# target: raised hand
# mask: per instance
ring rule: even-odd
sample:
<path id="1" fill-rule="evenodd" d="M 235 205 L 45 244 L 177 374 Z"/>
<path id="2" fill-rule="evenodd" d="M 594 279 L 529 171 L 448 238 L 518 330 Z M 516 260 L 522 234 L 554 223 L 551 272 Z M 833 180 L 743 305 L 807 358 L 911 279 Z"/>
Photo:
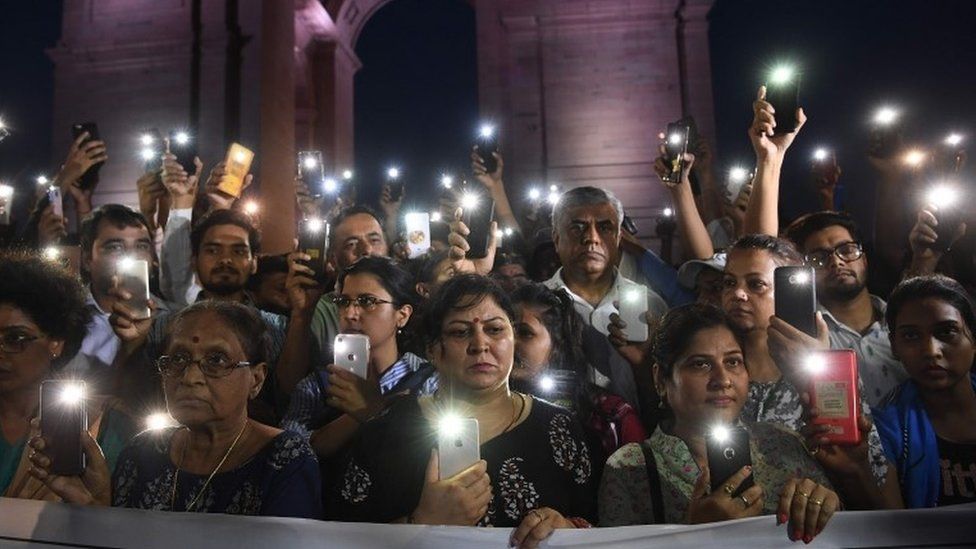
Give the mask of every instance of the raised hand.
<path id="1" fill-rule="evenodd" d="M 754 118 L 749 130 L 749 136 L 757 156 L 761 159 L 771 158 L 782 160 L 786 152 L 806 122 L 807 118 L 802 108 L 798 108 L 796 113 L 797 125 L 795 131 L 790 133 L 774 134 L 776 124 L 774 115 L 775 111 L 773 105 L 766 101 L 766 86 L 761 86 L 758 91 L 756 100 L 753 104 Z"/>
<path id="2" fill-rule="evenodd" d="M 486 514 L 492 497 L 492 488 L 488 474 L 486 461 L 480 460 L 469 468 L 448 479 L 439 480 L 439 461 L 437 451 L 432 449 L 425 476 L 424 484 L 418 505 L 412 514 L 412 522 L 420 524 L 473 526 Z"/>
<path id="3" fill-rule="evenodd" d="M 186 172 L 178 161 L 176 155 L 166 152 L 163 157 L 162 183 L 169 194 L 173 209 L 188 209 L 193 208 L 198 186 L 198 182 L 202 167 L 202 163 L 199 158 L 195 158 L 195 173 L 191 175 Z"/>
<path id="4" fill-rule="evenodd" d="M 81 476 L 68 476 L 56 475 L 50 472 L 51 460 L 45 453 L 49 445 L 47 440 L 40 436 L 38 418 L 31 421 L 32 429 L 32 437 L 27 444 L 32 448 L 29 457 L 32 466 L 29 471 L 30 475 L 36 478 L 67 503 L 82 505 L 94 505 L 109 506 L 111 502 L 111 474 L 103 454 L 97 443 L 86 430 L 81 433 L 82 448 L 87 458 L 87 464 Z"/>
<path id="5" fill-rule="evenodd" d="M 738 496 L 732 496 L 743 482 L 752 474 L 752 469 L 749 465 L 741 469 L 728 478 L 720 490 L 710 493 L 706 493 L 710 485 L 710 471 L 708 467 L 704 467 L 693 489 L 687 512 L 687 523 L 692 524 L 709 523 L 761 515 L 763 510 L 764 500 L 764 490 L 757 482 Z"/>
<path id="6" fill-rule="evenodd" d="M 497 169 L 491 173 L 487 172 L 482 158 L 478 151 L 477 146 L 474 146 L 470 155 L 472 171 L 478 181 L 484 185 L 489 191 L 494 192 L 499 188 L 503 186 L 503 180 L 504 162 L 500 152 L 495 152 L 491 154 L 497 160 Z"/>
<path id="7" fill-rule="evenodd" d="M 468 259 L 466 255 L 470 248 L 466 238 L 470 233 L 470 229 L 461 221 L 462 209 L 458 207 L 454 213 L 454 219 L 450 226 L 450 231 L 448 242 L 450 246 L 449 253 L 454 273 L 474 273 L 486 276 L 493 268 L 497 245 L 497 222 L 491 222 L 489 229 L 488 252 L 484 258 Z"/>

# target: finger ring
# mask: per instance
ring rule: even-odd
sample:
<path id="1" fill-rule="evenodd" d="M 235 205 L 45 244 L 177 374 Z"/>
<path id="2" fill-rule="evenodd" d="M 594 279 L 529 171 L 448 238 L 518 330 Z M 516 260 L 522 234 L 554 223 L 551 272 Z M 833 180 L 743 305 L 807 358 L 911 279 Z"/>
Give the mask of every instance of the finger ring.
<path id="1" fill-rule="evenodd" d="M 798 495 L 799 495 L 805 498 L 809 498 L 809 494 L 803 491 L 798 489 L 797 491 Z"/>
<path id="2" fill-rule="evenodd" d="M 810 503 L 814 505 L 820 506 L 824 503 L 823 502 L 822 500 L 811 499 L 813 500 L 810 500 Z"/>
<path id="3" fill-rule="evenodd" d="M 731 497 L 735 490 L 734 488 L 731 484 L 727 484 L 723 486 L 723 490 Z"/>
<path id="4" fill-rule="evenodd" d="M 816 456 L 819 452 L 821 450 L 820 446 L 816 446 L 815 448 L 809 451 L 809 455 L 812 456 Z"/>
<path id="5" fill-rule="evenodd" d="M 534 516 L 541 522 L 543 519 L 540 514 L 539 514 L 537 509 L 535 509 L 529 512 L 530 515 Z"/>
<path id="6" fill-rule="evenodd" d="M 751 503 L 750 502 L 744 495 L 740 495 L 739 498 L 740 499 L 742 500 L 746 508 L 748 508 L 749 507 Z"/>

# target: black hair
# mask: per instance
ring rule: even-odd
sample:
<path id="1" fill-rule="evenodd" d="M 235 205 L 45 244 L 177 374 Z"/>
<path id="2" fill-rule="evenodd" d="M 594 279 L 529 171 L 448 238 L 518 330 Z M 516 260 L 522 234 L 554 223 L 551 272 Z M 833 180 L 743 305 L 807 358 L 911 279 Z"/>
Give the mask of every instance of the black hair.
<path id="1" fill-rule="evenodd" d="M 861 242 L 861 236 L 856 223 L 850 215 L 845 212 L 829 211 L 820 211 L 804 215 L 796 219 L 786 228 L 784 235 L 789 240 L 800 250 L 805 252 L 804 244 L 809 237 L 815 233 L 831 226 L 839 226 L 845 229 L 855 241 Z"/>
<path id="2" fill-rule="evenodd" d="M 976 334 L 976 303 L 971 296 L 960 283 L 953 279 L 942 275 L 930 275 L 910 278 L 899 283 L 889 296 L 885 316 L 890 338 L 895 333 L 896 323 L 899 312 L 907 303 L 928 298 L 936 298 L 944 301 L 958 310 L 968 328 L 971 338 Z"/>
<path id="3" fill-rule="evenodd" d="M 696 334 L 703 330 L 715 327 L 727 327 L 731 333 L 735 333 L 725 313 L 720 309 L 711 304 L 693 303 L 670 309 L 662 318 L 653 336 L 651 353 L 654 361 L 659 366 L 661 379 L 671 379 L 675 363 L 678 357 L 685 352 Z"/>
<path id="4" fill-rule="evenodd" d="M 166 328 L 162 345 L 162 349 L 166 349 L 170 345 L 173 334 L 179 325 L 189 317 L 206 312 L 214 313 L 222 320 L 225 326 L 221 327 L 210 325 L 207 329 L 216 330 L 229 330 L 236 337 L 244 352 L 247 360 L 253 365 L 269 362 L 271 341 L 267 325 L 257 310 L 237 302 L 212 300 L 204 300 L 195 303 L 173 315 Z"/>
<path id="5" fill-rule="evenodd" d="M 331 229 L 329 239 L 329 250 L 335 249 L 334 242 L 337 227 L 350 217 L 357 215 L 367 215 L 375 219 L 381 228 L 381 233 L 385 239 L 385 235 L 382 231 L 385 219 L 384 216 L 369 206 L 358 204 L 341 209 L 331 221 Z"/>
<path id="6" fill-rule="evenodd" d="M 525 269 L 527 268 L 527 264 L 525 260 L 520 254 L 509 252 L 501 252 L 496 255 L 493 265 L 493 270 L 506 265 L 520 265 Z"/>
<path id="7" fill-rule="evenodd" d="M 203 238 L 207 231 L 213 227 L 223 225 L 233 225 L 244 229 L 248 234 L 248 242 L 252 255 L 260 253 L 261 237 L 260 232 L 254 224 L 252 218 L 242 211 L 230 209 L 216 209 L 207 213 L 194 223 L 190 234 L 192 254 L 198 256 Z"/>
<path id="8" fill-rule="evenodd" d="M 441 340 L 443 319 L 447 317 L 450 312 L 456 310 L 466 310 L 479 304 L 487 298 L 492 299 L 504 311 L 510 322 L 514 322 L 516 315 L 511 301 L 507 293 L 494 281 L 487 277 L 474 274 L 462 274 L 454 276 L 438 288 L 428 301 L 424 316 L 424 334 L 428 348 Z"/>
<path id="9" fill-rule="evenodd" d="M 140 213 L 126 206 L 118 204 L 107 204 L 96 209 L 83 219 L 79 232 L 80 242 L 83 253 L 91 254 L 100 227 L 103 220 L 120 229 L 132 227 L 139 228 L 145 228 L 151 239 L 154 235 L 145 217 Z"/>
<path id="10" fill-rule="evenodd" d="M 794 266 L 803 264 L 803 257 L 793 243 L 787 240 L 763 234 L 750 234 L 741 237 L 732 244 L 729 250 L 763 250 L 769 252 L 773 257 L 775 263 L 779 266 Z"/>
<path id="11" fill-rule="evenodd" d="M 253 291 L 259 288 L 265 277 L 271 274 L 280 273 L 288 273 L 289 267 L 286 255 L 262 255 L 257 258 L 257 269 L 254 275 L 249 277 L 247 283 L 247 288 Z"/>
<path id="12" fill-rule="evenodd" d="M 399 307 L 406 305 L 416 306 L 421 299 L 416 291 L 416 285 L 414 277 L 405 270 L 397 265 L 390 258 L 369 256 L 361 258 L 344 269 L 339 273 L 336 285 L 337 289 L 343 286 L 345 278 L 351 275 L 362 274 L 372 274 L 384 289 L 391 295 L 394 306 Z"/>
<path id="13" fill-rule="evenodd" d="M 65 341 L 62 355 L 51 362 L 54 368 L 59 368 L 76 355 L 86 334 L 91 313 L 86 304 L 86 295 L 80 280 L 55 262 L 44 259 L 36 253 L 20 250 L 7 250 L 0 253 L 0 302 L 14 307 L 22 311 L 34 321 L 42 332 L 51 338 Z"/>
<path id="14" fill-rule="evenodd" d="M 437 273 L 437 267 L 449 257 L 449 250 L 444 250 L 438 251 L 430 251 L 424 255 L 409 261 L 409 269 L 413 272 L 417 282 L 428 284 L 432 284 L 435 280 Z"/>

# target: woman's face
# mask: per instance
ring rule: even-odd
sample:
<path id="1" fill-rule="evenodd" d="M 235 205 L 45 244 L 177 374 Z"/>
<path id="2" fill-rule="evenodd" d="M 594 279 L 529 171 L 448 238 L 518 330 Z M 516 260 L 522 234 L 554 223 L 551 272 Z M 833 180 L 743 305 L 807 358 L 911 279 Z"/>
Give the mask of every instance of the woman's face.
<path id="1" fill-rule="evenodd" d="M 375 275 L 367 273 L 357 273 L 345 277 L 339 293 L 343 297 L 353 300 L 347 307 L 339 308 L 340 332 L 346 334 L 365 334 L 369 339 L 371 348 L 375 349 L 391 342 L 395 343 L 396 331 L 406 325 L 412 312 L 412 307 L 407 305 L 397 308 L 393 303 L 377 303 L 372 308 L 359 306 L 355 300 L 361 298 L 393 301 L 393 297 L 385 289 Z"/>
<path id="2" fill-rule="evenodd" d="M 169 414 L 181 424 L 192 427 L 246 416 L 247 402 L 258 395 L 265 378 L 265 364 L 253 364 L 249 367 L 234 367 L 224 377 L 209 377 L 204 374 L 197 362 L 174 376 L 163 375 L 163 386 Z M 203 311 L 184 318 L 176 325 L 164 354 L 170 356 L 183 356 L 193 361 L 222 359 L 229 364 L 249 361 L 240 342 L 231 327 L 218 314 L 208 311 Z"/>
<path id="3" fill-rule="evenodd" d="M 758 330 L 765 330 L 769 325 L 769 318 L 775 314 L 773 279 L 776 265 L 771 254 L 764 250 L 749 250 L 734 249 L 728 253 L 723 281 L 722 306 L 736 330 L 742 333 Z"/>
<path id="4" fill-rule="evenodd" d="M 974 338 L 958 309 L 941 299 L 933 297 L 908 301 L 903 305 L 895 320 L 895 328 L 890 337 L 894 354 L 900 359 L 912 379 L 924 389 L 933 390 L 943 390 L 961 382 L 968 383 L 968 375 L 974 362 Z"/>
<path id="5" fill-rule="evenodd" d="M 704 430 L 717 423 L 732 423 L 737 419 L 748 395 L 748 376 L 741 348 L 731 330 L 724 325 L 700 330 L 694 335 L 686 349 L 675 360 L 671 377 L 663 380 L 659 368 L 655 364 L 655 378 L 659 393 L 664 393 L 668 405 L 674 412 L 676 422 L 690 427 L 696 431 Z"/>
<path id="6" fill-rule="evenodd" d="M 513 366 L 515 347 L 514 331 L 511 320 L 503 309 L 489 296 L 466 309 L 454 309 L 443 318 L 441 340 L 432 346 L 430 353 L 439 372 L 448 382 L 475 392 L 489 392 L 507 384 Z M 457 304 L 468 305 L 472 297 L 463 295 Z"/>
<path id="7" fill-rule="evenodd" d="M 541 320 L 543 310 L 538 307 L 524 305 L 519 308 L 519 316 L 514 328 L 516 353 L 520 361 L 512 372 L 512 377 L 520 381 L 528 381 L 537 377 L 548 367 L 552 344 L 551 335 Z"/>
<path id="8" fill-rule="evenodd" d="M 0 396 L 23 390 L 37 390 L 38 385 L 49 375 L 52 359 L 62 353 L 64 341 L 49 339 L 28 315 L 18 308 L 8 304 L 0 304 L 0 340 L 3 344 L 3 349 L 0 353 Z"/>

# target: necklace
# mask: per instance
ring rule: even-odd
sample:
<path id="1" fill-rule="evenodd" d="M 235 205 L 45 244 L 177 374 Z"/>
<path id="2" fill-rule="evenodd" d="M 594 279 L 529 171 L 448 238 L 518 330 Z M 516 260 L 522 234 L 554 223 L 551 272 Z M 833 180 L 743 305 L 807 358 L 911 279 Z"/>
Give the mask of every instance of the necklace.
<path id="1" fill-rule="evenodd" d="M 249 424 L 249 420 L 245 420 L 244 424 L 234 440 L 220 461 L 210 474 L 206 481 L 197 494 L 186 507 L 184 512 L 190 512 L 195 506 L 216 474 L 224 464 L 236 446 L 243 435 Z M 174 475 L 170 506 L 170 511 L 175 511 L 175 501 L 176 497 L 179 472 L 184 463 L 187 446 L 189 445 L 189 439 L 184 445 L 181 454 L 180 461 Z"/>

